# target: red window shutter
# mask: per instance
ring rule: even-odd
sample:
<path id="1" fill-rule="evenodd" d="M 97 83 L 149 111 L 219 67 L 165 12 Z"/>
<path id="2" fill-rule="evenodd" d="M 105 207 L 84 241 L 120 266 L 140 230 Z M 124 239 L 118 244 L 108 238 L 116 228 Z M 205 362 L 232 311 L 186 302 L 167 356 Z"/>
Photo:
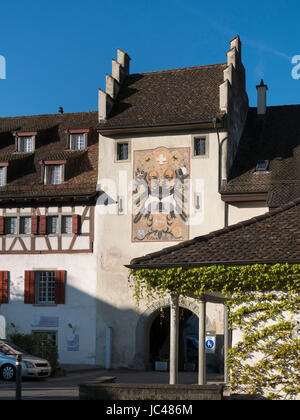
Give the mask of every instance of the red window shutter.
<path id="1" fill-rule="evenodd" d="M 39 216 L 39 220 L 40 224 L 39 231 L 40 235 L 46 235 L 47 232 L 46 217 L 45 215 L 41 215 L 43 216 Z"/>
<path id="2" fill-rule="evenodd" d="M 0 303 L 5 304 L 9 303 L 8 302 L 8 271 L 0 271 Z"/>
<path id="3" fill-rule="evenodd" d="M 0 216 L 0 235 L 3 235 L 4 233 L 4 217 L 2 216 Z"/>
<path id="4" fill-rule="evenodd" d="M 24 292 L 24 303 L 27 304 L 34 304 L 35 302 L 35 272 L 33 271 L 25 271 Z"/>
<path id="5" fill-rule="evenodd" d="M 31 233 L 37 235 L 38 233 L 38 216 L 35 216 L 35 215 L 31 217 Z"/>
<path id="6" fill-rule="evenodd" d="M 65 299 L 66 279 L 66 271 L 55 271 L 55 303 L 58 304 L 65 304 Z"/>
<path id="7" fill-rule="evenodd" d="M 73 214 L 72 217 L 72 233 L 75 234 L 79 234 L 80 232 L 81 216 L 76 214 Z"/>

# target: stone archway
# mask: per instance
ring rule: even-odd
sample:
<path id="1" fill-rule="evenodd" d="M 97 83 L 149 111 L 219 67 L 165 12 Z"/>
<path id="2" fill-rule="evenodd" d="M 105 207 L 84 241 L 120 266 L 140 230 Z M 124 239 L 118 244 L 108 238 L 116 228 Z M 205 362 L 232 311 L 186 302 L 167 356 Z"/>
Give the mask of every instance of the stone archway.
<path id="1" fill-rule="evenodd" d="M 135 369 L 140 370 L 150 370 L 151 367 L 150 362 L 150 356 L 149 352 L 150 346 L 150 330 L 153 322 L 159 313 L 161 308 L 166 308 L 170 307 L 170 298 L 165 298 L 157 301 L 152 304 L 141 314 L 137 323 L 135 338 L 136 336 L 136 349 L 133 364 Z M 185 297 L 180 296 L 179 301 L 179 306 L 190 311 L 198 316 L 200 306 L 198 302 L 192 299 Z M 207 331 L 212 329 L 212 325 L 208 317 L 206 315 L 206 327 Z"/>

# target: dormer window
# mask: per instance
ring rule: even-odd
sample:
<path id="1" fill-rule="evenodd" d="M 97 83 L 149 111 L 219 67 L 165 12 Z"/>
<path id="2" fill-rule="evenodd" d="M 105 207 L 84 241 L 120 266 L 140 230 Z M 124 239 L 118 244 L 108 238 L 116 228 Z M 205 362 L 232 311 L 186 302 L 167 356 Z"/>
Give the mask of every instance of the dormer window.
<path id="1" fill-rule="evenodd" d="M 45 169 L 45 184 L 50 185 L 57 185 L 62 183 L 62 165 L 47 165 Z"/>
<path id="2" fill-rule="evenodd" d="M 5 186 L 7 183 L 7 169 L 8 163 L 6 162 L 0 162 L 0 187 L 3 186 Z"/>
<path id="3" fill-rule="evenodd" d="M 63 183 L 64 181 L 64 170 L 66 162 L 65 160 L 63 161 L 47 161 L 41 162 L 43 165 L 43 183 L 46 185 L 58 185 Z"/>
<path id="4" fill-rule="evenodd" d="M 258 172 L 264 172 L 268 171 L 269 167 L 269 160 L 259 160 L 257 163 L 255 171 Z"/>
<path id="5" fill-rule="evenodd" d="M 14 134 L 16 139 L 15 141 L 16 145 L 16 152 L 23 153 L 30 153 L 34 152 L 35 148 L 35 138 L 37 134 L 36 132 L 31 132 L 25 133 L 16 133 Z"/>
<path id="6" fill-rule="evenodd" d="M 82 150 L 86 148 L 86 145 L 85 134 L 72 134 L 71 137 L 71 143 L 73 146 L 73 150 Z"/>
<path id="7" fill-rule="evenodd" d="M 19 141 L 20 147 L 19 145 L 20 150 L 18 151 L 22 152 L 26 152 L 28 153 L 33 151 L 33 137 L 21 137 L 20 136 Z"/>
<path id="8" fill-rule="evenodd" d="M 68 135 L 68 140 L 67 149 L 72 150 L 79 151 L 77 150 L 82 150 L 86 149 L 87 145 L 87 138 L 89 130 L 90 129 L 84 129 L 80 130 L 65 130 Z"/>

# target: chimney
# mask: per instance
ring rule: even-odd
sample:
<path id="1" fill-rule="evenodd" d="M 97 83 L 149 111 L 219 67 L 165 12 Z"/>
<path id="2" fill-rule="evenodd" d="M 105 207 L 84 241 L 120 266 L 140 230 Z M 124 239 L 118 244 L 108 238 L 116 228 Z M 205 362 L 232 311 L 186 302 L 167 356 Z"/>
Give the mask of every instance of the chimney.
<path id="1" fill-rule="evenodd" d="M 63 114 L 64 113 L 63 108 L 64 107 L 59 107 L 58 112 L 58 113 Z"/>
<path id="2" fill-rule="evenodd" d="M 265 115 L 266 113 L 267 104 L 266 101 L 266 93 L 268 89 L 268 86 L 264 84 L 264 82 L 262 78 L 261 81 L 260 85 L 258 85 L 256 86 L 257 90 L 257 114 L 260 115 Z"/>

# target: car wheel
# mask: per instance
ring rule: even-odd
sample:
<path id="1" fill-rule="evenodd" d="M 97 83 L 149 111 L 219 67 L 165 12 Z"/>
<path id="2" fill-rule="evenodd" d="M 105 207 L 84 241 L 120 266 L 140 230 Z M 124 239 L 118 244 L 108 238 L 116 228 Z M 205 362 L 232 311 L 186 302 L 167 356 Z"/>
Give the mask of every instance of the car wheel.
<path id="1" fill-rule="evenodd" d="M 15 380 L 15 374 L 16 370 L 14 366 L 9 364 L 5 365 L 1 368 L 0 377 L 3 380 L 7 381 L 11 381 Z"/>

